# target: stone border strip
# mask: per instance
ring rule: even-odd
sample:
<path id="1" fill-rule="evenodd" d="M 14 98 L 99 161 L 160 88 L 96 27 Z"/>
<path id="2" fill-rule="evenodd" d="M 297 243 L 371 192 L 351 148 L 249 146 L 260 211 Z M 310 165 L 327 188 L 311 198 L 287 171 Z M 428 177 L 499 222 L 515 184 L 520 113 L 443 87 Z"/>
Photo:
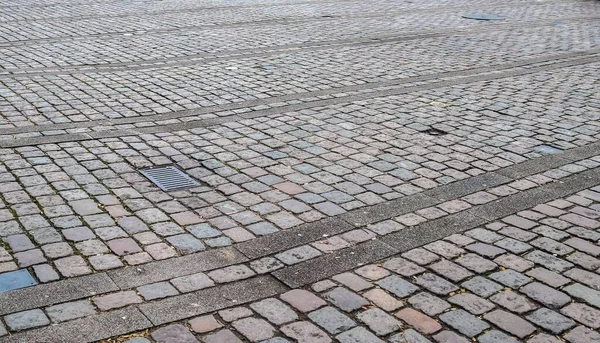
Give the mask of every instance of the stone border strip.
<path id="1" fill-rule="evenodd" d="M 225 248 L 210 250 L 175 258 L 147 263 L 138 266 L 113 270 L 108 272 L 108 275 L 120 289 L 127 289 L 147 284 L 171 279 L 177 277 L 219 268 L 248 261 L 248 259 L 237 250 L 230 246 Z"/>
<path id="2" fill-rule="evenodd" d="M 101 313 L 55 325 L 52 325 L 37 329 L 21 332 L 0 338 L 1 343 L 9 342 L 46 343 L 50 342 L 71 343 L 91 342 L 107 338 L 114 335 L 117 336 L 152 327 L 152 323 L 135 307 L 131 307 L 123 309 L 109 312 Z"/>
<path id="3" fill-rule="evenodd" d="M 37 285 L 32 287 L 24 288 L 8 292 L 0 293 L 0 315 L 12 313 L 55 304 L 115 291 L 119 289 L 110 277 L 105 273 L 99 273 L 78 277 L 65 279 L 50 283 Z"/>
<path id="4" fill-rule="evenodd" d="M 111 123 L 134 123 L 152 120 L 164 120 L 204 114 L 216 111 L 224 111 L 278 103 L 285 101 L 298 100 L 330 95 L 330 99 L 309 101 L 302 103 L 277 107 L 218 118 L 212 118 L 205 120 L 196 120 L 179 123 L 124 130 L 120 129 L 85 133 L 63 134 L 22 138 L 7 140 L 0 140 L 0 148 L 11 148 L 32 145 L 67 142 L 175 131 L 204 127 L 235 121 L 260 117 L 292 111 L 381 97 L 405 94 L 419 91 L 475 82 L 488 81 L 519 76 L 567 67 L 593 63 L 597 63 L 600 50 L 594 50 L 586 52 L 575 52 L 535 58 L 524 61 L 458 71 L 434 74 L 417 77 L 379 82 L 297 94 L 288 95 L 261 100 L 255 100 L 218 106 L 213 106 L 196 110 L 175 112 L 167 114 L 118 119 Z M 17 132 L 39 130 L 37 126 L 24 128 L 2 129 L 7 135 Z M 89 126 L 98 125 L 105 122 L 92 121 L 84 123 Z M 403 85 L 431 80 L 430 83 L 415 85 Z M 364 90 L 359 94 L 345 94 L 349 92 Z M 69 124 L 58 124 L 51 127 L 64 127 Z M 341 94 L 337 97 L 331 95 Z"/>
<path id="5" fill-rule="evenodd" d="M 290 287 L 295 288 L 304 286 L 356 267 L 377 261 L 395 254 L 407 251 L 457 233 L 467 231 L 481 225 L 534 206 L 584 190 L 600 183 L 600 169 L 596 168 L 566 177 L 559 182 L 551 183 L 515 194 L 487 204 L 477 206 L 468 210 L 410 227 L 369 242 L 360 244 L 352 248 L 341 250 L 336 253 L 322 256 L 275 271 L 271 274 Z"/>
<path id="6" fill-rule="evenodd" d="M 222 286 L 210 288 L 187 294 L 176 296 L 153 302 L 142 304 L 138 306 L 141 312 L 155 325 L 159 325 L 178 320 L 250 302 L 285 292 L 289 289 L 271 276 L 265 275 L 240 281 L 229 283 Z"/>
<path id="7" fill-rule="evenodd" d="M 600 19 L 597 15 L 587 17 L 562 17 L 527 23 L 517 23 L 507 24 L 503 26 L 493 25 L 486 27 L 481 27 L 474 31 L 469 28 L 413 32 L 402 35 L 392 34 L 378 35 L 355 39 L 345 39 L 307 43 L 292 44 L 268 47 L 259 49 L 255 48 L 233 50 L 229 52 L 217 53 L 200 53 L 191 55 L 169 58 L 163 58 L 134 62 L 118 62 L 114 63 L 79 65 L 64 67 L 55 66 L 49 67 L 37 67 L 25 69 L 6 69 L 0 71 L 0 77 L 25 77 L 72 74 L 94 72 L 112 72 L 146 70 L 164 68 L 175 66 L 180 67 L 191 66 L 201 63 L 207 63 L 230 60 L 247 57 L 268 57 L 273 55 L 302 50 L 316 51 L 329 49 L 342 46 L 346 47 L 375 45 L 422 39 L 436 38 L 477 34 L 488 32 L 497 32 L 525 28 L 532 28 L 555 25 L 556 21 L 567 22 L 577 22 L 594 21 Z M 4 46 L 0 42 L 0 47 Z"/>

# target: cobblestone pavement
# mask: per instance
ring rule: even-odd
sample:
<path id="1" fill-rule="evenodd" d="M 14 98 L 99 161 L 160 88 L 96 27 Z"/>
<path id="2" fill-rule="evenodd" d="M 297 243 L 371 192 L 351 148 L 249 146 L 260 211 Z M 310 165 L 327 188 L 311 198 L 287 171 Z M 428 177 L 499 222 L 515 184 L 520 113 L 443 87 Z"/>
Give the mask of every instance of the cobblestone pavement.
<path id="1" fill-rule="evenodd" d="M 0 13 L 0 342 L 269 342 L 529 342 L 600 342 L 600 88 L 600 1 L 469 1 L 159 0 L 137 1 L 99 0 L 46 1 L 16 0 L 2 6 Z M 194 188 L 164 192 L 138 172 L 142 169 L 174 165 L 200 183 Z M 485 21 L 462 18 L 469 13 L 499 14 L 505 20 Z"/>

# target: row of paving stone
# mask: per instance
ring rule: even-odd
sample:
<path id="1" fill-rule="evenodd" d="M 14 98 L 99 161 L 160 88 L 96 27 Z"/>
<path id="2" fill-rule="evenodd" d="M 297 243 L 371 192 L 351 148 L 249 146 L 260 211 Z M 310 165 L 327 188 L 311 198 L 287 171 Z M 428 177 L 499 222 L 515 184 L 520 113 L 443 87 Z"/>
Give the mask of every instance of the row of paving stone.
<path id="1" fill-rule="evenodd" d="M 596 342 L 600 337 L 594 330 L 600 328 L 600 248 L 600 221 L 600 186 L 563 199 L 558 199 L 461 234 L 456 234 L 376 264 L 367 265 L 314 284 L 309 288 L 292 290 L 277 297 L 193 319 L 186 323 L 171 325 L 151 331 L 150 337 L 158 342 L 198 342 L 193 333 L 200 334 L 203 342 L 241 342 L 241 338 L 253 342 L 286 342 L 283 336 L 302 342 L 330 342 L 332 337 L 341 342 L 424 342 L 429 339 L 439 342 L 468 342 L 467 338 L 476 337 L 479 342 L 560 342 L 552 335 L 560 335 L 569 342 Z M 16 331 L 56 323 L 93 314 L 98 310 L 109 310 L 149 300 L 173 296 L 179 291 L 188 292 L 212 286 L 214 282 L 232 282 L 253 276 L 253 272 L 244 266 L 233 266 L 204 274 L 200 273 L 162 283 L 143 286 L 134 291 L 125 291 L 74 302 L 50 306 L 43 311 L 38 309 L 4 316 L 4 321 L 11 330 Z M 145 342 L 141 337 L 131 342 Z"/>
<path id="2" fill-rule="evenodd" d="M 187 66 L 174 65 L 144 70 L 91 71 L 30 76 L 26 75 L 2 76 L 0 81 L 6 88 L 0 96 L 0 108 L 2 112 L 0 127 L 7 128 L 37 125 L 116 119 L 206 108 L 227 104 L 242 104 L 249 101 L 265 101 L 286 95 L 307 96 L 308 92 L 340 89 L 344 87 L 371 84 L 374 88 L 380 82 L 461 70 L 517 61 L 523 61 L 553 53 L 591 50 L 598 39 L 597 21 L 567 22 L 558 26 L 549 21 L 544 27 L 525 28 L 520 30 L 483 32 L 456 36 L 404 41 L 378 45 L 335 47 L 327 50 L 282 52 L 269 56 L 243 57 L 206 63 L 201 61 Z M 74 58 L 86 55 L 85 65 L 97 63 L 88 56 L 96 56 L 91 53 L 78 54 L 53 43 L 50 47 L 58 49 L 57 53 L 36 47 L 31 48 L 44 53 L 38 58 L 26 51 L 15 53 L 45 64 L 52 64 L 51 60 L 43 63 L 44 58 L 57 58 L 72 65 L 62 53 Z M 4 52 L 2 60 L 9 64 L 12 57 Z M 184 47 L 199 46 L 194 42 L 187 42 Z M 103 49 L 104 53 L 114 57 L 116 53 Z M 427 67 L 422 64 L 423 57 L 429 60 Z M 80 51 L 82 45 L 76 44 L 73 49 Z M 105 60 L 107 56 L 99 56 L 99 60 Z M 123 48 L 118 51 L 133 51 Z M 458 49 L 462 54 L 453 53 Z"/>

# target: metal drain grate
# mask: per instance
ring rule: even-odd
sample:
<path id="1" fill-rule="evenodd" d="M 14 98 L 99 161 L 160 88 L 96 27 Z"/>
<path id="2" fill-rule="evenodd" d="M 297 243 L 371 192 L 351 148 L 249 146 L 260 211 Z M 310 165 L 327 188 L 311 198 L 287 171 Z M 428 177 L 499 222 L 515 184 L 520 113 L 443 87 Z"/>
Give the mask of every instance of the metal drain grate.
<path id="1" fill-rule="evenodd" d="M 139 170 L 142 175 L 143 175 L 156 185 L 163 191 L 170 191 L 199 186 L 201 184 L 174 166 L 168 166 L 166 167 L 159 167 Z"/>

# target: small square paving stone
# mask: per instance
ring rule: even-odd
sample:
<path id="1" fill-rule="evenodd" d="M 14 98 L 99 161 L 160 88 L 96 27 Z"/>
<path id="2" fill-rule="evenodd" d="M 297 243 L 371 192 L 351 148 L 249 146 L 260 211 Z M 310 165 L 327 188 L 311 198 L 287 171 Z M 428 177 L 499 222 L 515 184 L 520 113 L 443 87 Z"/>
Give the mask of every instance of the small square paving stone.
<path id="1" fill-rule="evenodd" d="M 409 277 L 414 275 L 419 274 L 425 271 L 425 269 L 412 262 L 406 260 L 402 258 L 393 258 L 383 263 L 383 267 L 387 269 L 397 273 L 403 276 Z"/>
<path id="2" fill-rule="evenodd" d="M 223 283 L 235 281 L 245 279 L 257 274 L 244 265 L 235 265 L 220 269 L 209 272 L 208 275 L 211 279 L 218 283 Z"/>
<path id="3" fill-rule="evenodd" d="M 6 329 L 2 323 L 0 321 L 0 337 L 7 335 L 8 333 Z"/>
<path id="4" fill-rule="evenodd" d="M 106 243 L 112 251 L 118 255 L 121 256 L 129 254 L 136 253 L 141 251 L 141 249 L 133 239 L 129 238 L 121 238 L 115 239 Z"/>
<path id="5" fill-rule="evenodd" d="M 386 311 L 393 311 L 405 305 L 403 302 L 398 300 L 381 289 L 373 289 L 363 294 L 363 296 L 372 302 L 378 307 Z"/>
<path id="6" fill-rule="evenodd" d="M 457 286 L 442 278 L 434 274 L 429 273 L 425 273 L 417 277 L 415 283 L 425 288 L 431 292 L 440 295 L 445 295 L 451 292 L 458 290 Z"/>
<path id="7" fill-rule="evenodd" d="M 172 279 L 170 281 L 180 292 L 184 293 L 198 290 L 214 286 L 215 284 L 206 274 L 202 273 L 198 273 L 189 275 Z"/>
<path id="8" fill-rule="evenodd" d="M 532 281 L 530 278 L 520 273 L 510 269 L 507 269 L 502 271 L 493 273 L 488 276 L 493 280 L 503 284 L 509 287 L 517 289 L 527 284 Z"/>
<path id="9" fill-rule="evenodd" d="M 506 250 L 496 247 L 495 246 L 483 243 L 477 243 L 466 246 L 465 249 L 466 249 L 473 252 L 478 254 L 489 258 L 493 258 L 506 252 Z"/>
<path id="10" fill-rule="evenodd" d="M 372 283 L 368 282 L 357 275 L 352 273 L 344 273 L 333 276 L 332 279 L 357 292 L 373 287 Z"/>
<path id="11" fill-rule="evenodd" d="M 31 250 L 15 253 L 14 256 L 17 259 L 19 267 L 24 268 L 33 265 L 46 262 L 46 259 L 40 249 L 33 249 Z"/>
<path id="12" fill-rule="evenodd" d="M 460 293 L 448 298 L 448 301 L 453 304 L 460 306 L 469 312 L 473 314 L 478 315 L 485 313 L 489 311 L 495 307 L 495 305 L 489 301 L 472 294 L 466 293 Z"/>
<path id="13" fill-rule="evenodd" d="M 207 315 L 205 316 L 197 317 L 188 321 L 191 328 L 194 332 L 201 333 L 205 333 L 213 331 L 222 327 L 223 325 L 217 321 L 213 315 Z"/>
<path id="14" fill-rule="evenodd" d="M 170 296 L 177 295 L 178 291 L 172 286 L 166 282 L 157 283 L 141 286 L 137 288 L 139 294 L 146 300 L 151 300 L 160 298 L 164 298 Z"/>
<path id="15" fill-rule="evenodd" d="M 583 324 L 588 327 L 595 329 L 600 328 L 600 311 L 584 304 L 578 303 L 571 303 L 571 304 L 561 309 L 561 313 Z"/>
<path id="16" fill-rule="evenodd" d="M 551 308 L 559 308 L 570 302 L 571 298 L 566 294 L 553 288 L 537 282 L 534 282 L 520 289 L 520 292 L 524 293 L 530 298 L 539 302 Z"/>
<path id="17" fill-rule="evenodd" d="M 220 236 L 222 234 L 220 231 L 213 228 L 208 224 L 204 223 L 200 224 L 198 224 L 189 226 L 185 229 L 188 231 L 193 235 L 198 238 L 202 239 L 207 238 L 212 238 Z"/>
<path id="18" fill-rule="evenodd" d="M 148 226 L 142 221 L 139 218 L 131 216 L 133 217 L 123 217 L 118 220 L 118 225 L 129 234 L 133 234 L 141 232 L 146 231 L 148 230 Z"/>
<path id="19" fill-rule="evenodd" d="M 104 255 L 98 255 L 89 257 L 89 261 L 92 266 L 95 270 L 105 270 L 117 268 L 123 266 L 123 264 L 116 255 L 106 254 Z"/>
<path id="20" fill-rule="evenodd" d="M 203 340 L 204 343 L 243 343 L 233 332 L 227 329 L 223 329 L 214 334 L 210 334 L 204 337 Z"/>
<path id="21" fill-rule="evenodd" d="M 361 267 L 355 270 L 355 274 L 356 273 L 361 276 L 370 280 L 378 280 L 387 276 L 390 275 L 390 272 L 383 268 L 377 265 L 369 265 Z"/>
<path id="22" fill-rule="evenodd" d="M 321 252 L 314 248 L 308 245 L 295 248 L 285 251 L 274 256 L 284 263 L 290 265 L 298 263 L 321 255 Z"/>
<path id="23" fill-rule="evenodd" d="M 540 308 L 527 316 L 526 319 L 535 324 L 555 334 L 559 334 L 574 326 L 575 326 L 575 322 L 569 318 L 562 315 L 556 312 L 546 308 Z"/>
<path id="24" fill-rule="evenodd" d="M 282 326 L 280 329 L 282 333 L 291 338 L 295 340 L 299 343 L 328 343 L 332 340 L 327 336 L 327 334 L 311 323 L 306 321 L 300 321 Z"/>
<path id="25" fill-rule="evenodd" d="M 95 234 L 88 228 L 84 227 L 75 227 L 77 228 L 72 228 L 64 230 L 62 230 L 62 233 L 66 239 L 72 241 L 77 242 L 84 241 L 86 240 L 95 238 Z"/>
<path id="26" fill-rule="evenodd" d="M 434 316 L 438 314 L 443 312 L 451 307 L 449 303 L 444 300 L 429 293 L 425 292 L 421 292 L 409 298 L 408 301 L 412 306 L 430 316 Z"/>
<path id="27" fill-rule="evenodd" d="M 348 317 L 332 307 L 328 306 L 312 312 L 308 314 L 308 318 L 331 334 L 336 334 L 344 331 L 356 326 L 356 323 Z"/>
<path id="28" fill-rule="evenodd" d="M 178 251 L 183 254 L 188 254 L 200 251 L 205 250 L 204 244 L 193 236 L 189 234 L 182 234 L 180 235 L 170 236 L 165 239 Z"/>
<path id="29" fill-rule="evenodd" d="M 431 334 L 439 331 L 442 327 L 437 321 L 430 317 L 420 312 L 410 308 L 405 308 L 396 313 L 395 316 L 400 319 L 404 322 L 413 327 L 423 334 Z"/>
<path id="30" fill-rule="evenodd" d="M 426 265 L 431 263 L 439 259 L 439 256 L 421 248 L 417 248 L 409 251 L 401 255 L 401 256 L 414 262 L 420 265 Z"/>
<path id="31" fill-rule="evenodd" d="M 235 307 L 237 308 L 233 308 L 224 310 L 218 312 L 222 319 L 228 322 L 231 322 L 241 318 L 249 317 L 249 316 L 253 315 L 253 312 L 249 309 L 245 307 Z"/>
<path id="32" fill-rule="evenodd" d="M 504 267 L 512 269 L 518 272 L 523 272 L 534 267 L 534 263 L 530 262 L 531 261 L 526 260 L 519 256 L 511 254 L 505 254 L 494 259 L 494 262 Z"/>
<path id="33" fill-rule="evenodd" d="M 565 341 L 559 339 L 554 336 L 542 333 L 541 333 L 534 336 L 527 341 L 527 343 L 562 343 Z"/>
<path id="34" fill-rule="evenodd" d="M 253 342 L 257 342 L 263 340 L 273 337 L 275 333 L 275 329 L 266 321 L 261 319 L 251 317 L 238 320 L 233 322 L 232 325 L 236 330 L 246 337 L 249 341 Z"/>
<path id="35" fill-rule="evenodd" d="M 4 242 L 8 244 L 10 248 L 13 252 L 18 252 L 27 250 L 35 248 L 35 246 L 27 236 L 23 234 L 19 234 L 10 236 L 3 237 Z"/>
<path id="36" fill-rule="evenodd" d="M 525 320 L 518 316 L 505 311 L 500 310 L 496 310 L 491 312 L 484 315 L 484 319 L 494 324 L 500 328 L 520 338 L 522 338 L 529 335 L 535 331 L 535 327 Z"/>
<path id="37" fill-rule="evenodd" d="M 336 339 L 341 343 L 385 343 L 384 341 L 378 338 L 372 333 L 362 327 L 358 327 L 353 329 L 352 329 L 345 332 L 336 336 Z"/>
<path id="38" fill-rule="evenodd" d="M 596 343 L 600 342 L 600 334 L 596 331 L 591 330 L 582 326 L 578 326 L 578 327 L 572 330 L 568 333 L 564 335 L 564 338 L 568 340 L 571 343 Z"/>
<path id="39" fill-rule="evenodd" d="M 108 310 L 123 307 L 132 304 L 141 303 L 142 299 L 133 291 L 123 291 L 93 298 L 93 302 L 99 309 L 104 310 Z"/>
<path id="40" fill-rule="evenodd" d="M 54 261 L 55 266 L 64 277 L 70 277 L 82 275 L 91 273 L 90 269 L 87 265 L 84 259 L 80 256 L 72 256 L 63 258 Z"/>
<path id="41" fill-rule="evenodd" d="M 189 330 L 189 329 L 182 325 L 178 324 L 173 324 L 161 328 L 156 330 L 151 333 L 151 337 L 158 343 L 200 343 Z"/>
<path id="42" fill-rule="evenodd" d="M 392 343 L 431 343 L 431 341 L 420 334 L 416 331 L 412 329 L 408 329 L 400 333 L 391 336 L 388 340 Z M 439 342 L 443 343 L 446 341 L 441 340 Z M 463 343 L 457 341 L 455 343 Z"/>
<path id="43" fill-rule="evenodd" d="M 439 343 L 470 343 L 470 341 L 465 338 L 464 337 L 464 336 L 459 335 L 454 332 L 446 330 L 445 330 L 433 336 L 434 340 Z M 413 342 L 409 340 L 401 343 L 413 343 Z M 414 343 L 421 343 L 421 341 L 417 341 Z M 431 341 L 426 341 L 429 342 Z"/>
<path id="44" fill-rule="evenodd" d="M 256 223 L 248 226 L 247 229 L 257 235 L 267 235 L 279 231 L 274 225 L 268 222 L 262 222 Z"/>
<path id="45" fill-rule="evenodd" d="M 397 276 L 393 275 L 385 278 L 375 283 L 382 288 L 392 293 L 400 298 L 404 298 L 412 294 L 418 290 L 418 287 L 407 281 Z"/>
<path id="46" fill-rule="evenodd" d="M 500 331 L 496 330 L 492 330 L 478 337 L 478 342 L 483 343 L 519 343 L 519 341 L 512 337 L 511 337 L 504 333 Z"/>
<path id="47" fill-rule="evenodd" d="M 46 264 L 42 264 L 33 266 L 34 271 L 36 276 L 40 282 L 44 283 L 57 280 L 61 277 L 58 274 L 50 265 Z M 0 283 L 1 285 L 1 280 Z"/>
<path id="48" fill-rule="evenodd" d="M 510 290 L 506 290 L 496 294 L 489 298 L 493 302 L 511 311 L 519 314 L 531 311 L 537 308 L 528 298 Z"/>
<path id="49" fill-rule="evenodd" d="M 386 313 L 382 310 L 378 308 L 374 308 L 362 312 L 357 315 L 357 318 L 368 326 L 376 335 L 380 336 L 387 335 L 401 328 L 401 323 L 397 320 Z"/>
<path id="50" fill-rule="evenodd" d="M 273 324 L 278 325 L 284 324 L 298 319 L 297 314 L 290 308 L 279 300 L 273 298 L 269 298 L 252 304 L 250 306 L 253 310 Z"/>
<path id="51" fill-rule="evenodd" d="M 466 269 L 456 264 L 445 259 L 442 260 L 431 265 L 429 267 L 439 275 L 443 275 L 454 282 L 458 282 L 469 277 L 474 275 Z"/>
<path id="52" fill-rule="evenodd" d="M 533 262 L 543 266 L 546 268 L 560 273 L 574 266 L 572 263 L 563 260 L 559 258 L 545 252 L 538 250 L 534 250 L 523 257 Z"/>
<path id="53" fill-rule="evenodd" d="M 37 282 L 33 278 L 27 269 L 22 269 L 20 270 L 12 271 L 4 273 L 0 273 L 0 293 L 12 290 L 18 289 L 35 285 Z"/>
<path id="54" fill-rule="evenodd" d="M 250 266 L 256 273 L 261 274 L 269 273 L 284 267 L 284 264 L 278 260 L 272 257 L 266 257 L 261 259 L 250 262 Z"/>
<path id="55" fill-rule="evenodd" d="M 472 271 L 476 273 L 481 274 L 494 270 L 497 266 L 497 264 L 491 261 L 481 257 L 475 254 L 466 254 L 455 260 L 455 262 Z"/>
<path id="56" fill-rule="evenodd" d="M 48 316 L 52 321 L 56 323 L 87 316 L 94 314 L 96 312 L 94 308 L 88 300 L 78 301 L 72 302 L 56 305 L 46 308 L 46 312 Z"/>
<path id="57" fill-rule="evenodd" d="M 25 311 L 7 315 L 3 318 L 8 328 L 12 331 L 16 331 L 38 327 L 43 326 L 50 324 L 49 320 L 43 312 L 42 310 L 38 309 L 33 310 Z"/>
<path id="58" fill-rule="evenodd" d="M 479 334 L 483 331 L 489 328 L 489 325 L 483 321 L 463 310 L 454 310 L 443 314 L 439 317 L 443 322 L 455 329 L 461 333 L 469 337 L 473 337 Z"/>
<path id="59" fill-rule="evenodd" d="M 534 278 L 555 288 L 557 288 L 569 283 L 571 280 L 559 274 L 541 267 L 530 270 L 525 274 Z"/>
<path id="60" fill-rule="evenodd" d="M 362 297 L 342 287 L 338 287 L 326 293 L 325 292 L 325 297 L 332 303 L 337 307 L 347 312 L 351 312 L 364 306 L 369 305 L 368 301 Z"/>
<path id="61" fill-rule="evenodd" d="M 458 247 L 453 244 L 443 241 L 437 241 L 432 243 L 431 243 L 424 246 L 425 249 L 449 259 L 454 258 L 464 253 L 464 249 Z"/>
<path id="62" fill-rule="evenodd" d="M 78 215 L 83 216 L 99 213 L 102 213 L 102 211 L 92 199 L 83 199 L 69 202 L 69 204 Z"/>

